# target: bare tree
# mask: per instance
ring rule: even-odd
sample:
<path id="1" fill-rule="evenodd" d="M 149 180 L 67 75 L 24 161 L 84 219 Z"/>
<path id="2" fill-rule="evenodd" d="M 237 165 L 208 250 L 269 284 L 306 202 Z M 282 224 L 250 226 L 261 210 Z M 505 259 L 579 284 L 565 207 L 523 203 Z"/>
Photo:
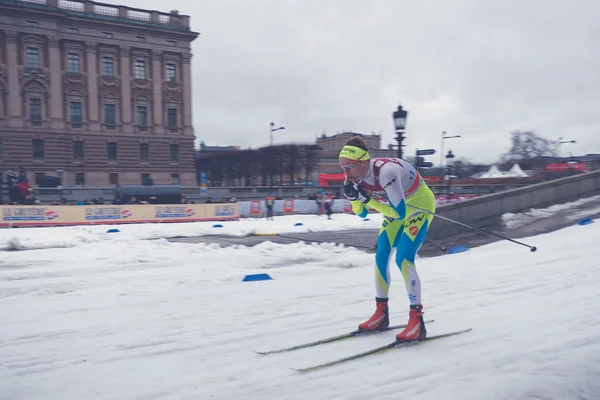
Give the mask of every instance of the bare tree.
<path id="1" fill-rule="evenodd" d="M 511 148 L 508 152 L 501 155 L 501 162 L 530 160 L 542 156 L 555 154 L 555 143 L 551 140 L 542 137 L 536 134 L 532 131 L 516 131 L 511 133 Z"/>

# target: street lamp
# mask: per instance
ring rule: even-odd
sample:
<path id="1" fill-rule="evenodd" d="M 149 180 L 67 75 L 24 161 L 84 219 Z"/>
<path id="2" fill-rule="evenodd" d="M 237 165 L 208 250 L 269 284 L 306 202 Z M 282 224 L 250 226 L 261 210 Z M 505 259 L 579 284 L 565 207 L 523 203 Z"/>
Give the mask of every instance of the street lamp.
<path id="1" fill-rule="evenodd" d="M 563 141 L 563 137 L 559 137 L 557 143 L 557 154 L 559 158 L 561 157 L 560 152 L 560 145 L 566 143 L 576 143 L 576 141 L 575 140 L 571 140 Z"/>
<path id="2" fill-rule="evenodd" d="M 270 122 L 270 146 L 273 146 L 273 132 L 276 131 L 285 129 L 285 127 L 281 126 L 283 127 L 274 128 L 275 124 L 274 122 Z"/>
<path id="3" fill-rule="evenodd" d="M 404 134 L 405 134 L 406 121 L 408 112 L 402 108 L 402 105 L 399 105 L 396 111 L 393 112 L 393 116 L 396 136 L 396 140 L 398 144 L 398 148 L 397 153 L 398 158 L 402 158 L 402 152 L 403 154 L 402 147 L 403 147 L 402 143 L 405 138 Z"/>
<path id="4" fill-rule="evenodd" d="M 444 162 L 444 140 L 446 139 L 457 138 L 461 137 L 460 135 L 446 136 L 446 131 L 441 132 L 441 142 L 440 161 L 440 168 L 442 168 L 442 172 L 443 174 Z"/>
<path id="5" fill-rule="evenodd" d="M 449 150 L 447 155 L 445 156 L 448 167 L 447 173 L 448 177 L 448 195 L 452 194 L 451 193 L 451 178 L 452 180 L 454 162 L 455 157 L 451 150 Z"/>

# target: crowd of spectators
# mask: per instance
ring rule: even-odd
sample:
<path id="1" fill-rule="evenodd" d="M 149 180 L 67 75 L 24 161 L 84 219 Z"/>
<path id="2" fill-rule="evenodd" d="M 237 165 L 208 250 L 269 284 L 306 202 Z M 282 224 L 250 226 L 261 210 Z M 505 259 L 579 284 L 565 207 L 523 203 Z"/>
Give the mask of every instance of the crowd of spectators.
<path id="1" fill-rule="evenodd" d="M 35 196 L 33 189 L 28 180 L 26 172 L 22 166 L 19 166 L 18 173 L 11 169 L 10 169 L 6 175 L 6 186 L 8 194 L 8 199 L 0 198 L 1 201 L 10 205 L 30 205 L 41 204 Z"/>

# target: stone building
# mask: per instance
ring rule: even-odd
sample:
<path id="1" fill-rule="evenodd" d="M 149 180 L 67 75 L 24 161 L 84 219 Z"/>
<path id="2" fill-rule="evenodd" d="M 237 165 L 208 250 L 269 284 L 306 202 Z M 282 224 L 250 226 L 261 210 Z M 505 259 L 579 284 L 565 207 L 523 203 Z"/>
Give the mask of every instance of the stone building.
<path id="1" fill-rule="evenodd" d="M 82 0 L 3 0 L 0 4 L 0 170 L 16 169 L 20 165 L 25 168 L 32 183 L 42 175 L 63 175 L 63 185 L 83 184 L 88 185 L 139 184 L 150 179 L 156 184 L 196 185 L 192 113 L 191 43 L 199 34 L 190 30 L 190 18 L 175 11 L 168 13 L 149 11 Z"/>
<path id="2" fill-rule="evenodd" d="M 350 132 L 344 132 L 329 136 L 323 135 L 317 139 L 316 143 L 322 150 L 319 155 L 318 172 L 326 174 L 341 174 L 342 170 L 339 165 L 339 153 L 347 140 L 355 136 L 361 137 L 369 149 L 370 156 L 374 158 L 377 157 L 396 157 L 397 151 L 390 148 L 386 149 L 381 149 L 381 135 L 375 134 L 368 135 Z"/>

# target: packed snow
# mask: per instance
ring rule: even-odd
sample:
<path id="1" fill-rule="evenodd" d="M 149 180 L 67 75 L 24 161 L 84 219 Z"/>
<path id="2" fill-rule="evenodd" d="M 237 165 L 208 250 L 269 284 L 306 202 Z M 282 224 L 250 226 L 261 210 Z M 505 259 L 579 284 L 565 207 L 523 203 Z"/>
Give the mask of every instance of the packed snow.
<path id="1" fill-rule="evenodd" d="M 506 213 L 502 215 L 502 223 L 508 228 L 516 228 L 528 225 L 532 222 L 542 219 L 549 218 L 553 216 L 560 211 L 573 209 L 591 203 L 600 202 L 600 196 L 593 196 L 566 203 L 554 205 L 543 209 L 531 209 L 526 212 L 520 213 Z M 582 212 L 572 213 L 570 216 L 572 220 L 585 217 L 592 214 L 600 213 L 600 207 L 590 209 L 586 209 Z"/>
<path id="2" fill-rule="evenodd" d="M 335 214 L 330 221 L 323 215 L 293 215 L 276 217 L 272 222 L 264 219 L 250 218 L 233 221 L 150 224 L 127 224 L 110 226 L 102 225 L 94 225 L 50 228 L 46 227 L 34 228 L 20 228 L 0 230 L 0 250 L 26 250 L 62 247 L 73 247 L 86 244 L 102 242 L 116 242 L 182 237 L 195 237 L 217 235 L 237 236 L 281 234 L 348 230 L 349 229 L 378 229 L 382 222 L 382 215 L 373 213 L 364 220 L 349 214 Z M 112 229 L 118 229 L 120 234 L 107 233 Z"/>
<path id="3" fill-rule="evenodd" d="M 331 243 L 278 245 L 268 241 L 253 247 L 168 242 L 166 236 L 214 234 L 213 223 L 119 226 L 120 233 L 106 234 L 107 226 L 0 230 L 2 246 L 17 242 L 23 247 L 40 250 L 0 252 L 0 399 L 319 399 L 600 399 L 600 272 L 596 262 L 600 254 L 600 223 L 572 227 L 522 240 L 539 248 L 535 253 L 504 240 L 462 253 L 416 259 L 422 283 L 426 319 L 436 319 L 427 328 L 431 335 L 472 327 L 473 332 L 390 352 L 309 373 L 297 373 L 288 367 L 304 367 L 351 355 L 392 341 L 395 331 L 275 355 L 261 356 L 252 352 L 294 345 L 350 331 L 374 312 L 373 254 Z M 275 217 L 275 221 L 251 220 L 223 223 L 222 233 L 288 232 L 293 229 L 328 230 L 378 226 L 380 221 L 362 222 L 358 217 L 335 215 L 331 222 L 322 217 Z M 393 267 L 390 306 L 392 324 L 406 323 L 408 303 L 400 272 Z M 274 279 L 257 282 L 241 282 L 245 275 L 266 272 Z"/>

